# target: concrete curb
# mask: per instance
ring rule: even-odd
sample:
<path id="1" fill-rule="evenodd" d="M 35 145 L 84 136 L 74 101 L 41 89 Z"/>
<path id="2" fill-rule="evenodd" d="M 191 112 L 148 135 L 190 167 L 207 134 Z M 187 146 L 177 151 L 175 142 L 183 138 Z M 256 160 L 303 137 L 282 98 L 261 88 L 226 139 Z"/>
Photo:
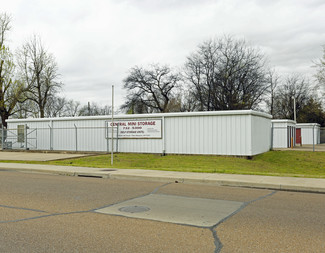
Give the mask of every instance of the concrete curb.
<path id="1" fill-rule="evenodd" d="M 26 172 L 47 173 L 68 176 L 91 177 L 128 180 L 151 181 L 169 183 L 201 184 L 213 186 L 223 186 L 242 187 L 281 190 L 306 192 L 321 193 L 325 193 L 325 179 L 307 178 L 279 177 L 251 175 L 223 174 L 202 173 L 186 172 L 179 172 L 165 171 L 149 170 L 127 169 L 115 169 L 93 168 L 66 166 L 44 165 L 32 164 L 10 163 L 0 163 L 0 169 Z"/>
<path id="2" fill-rule="evenodd" d="M 171 177 L 151 176 L 129 175 L 116 175 L 112 173 L 109 176 L 110 179 L 131 180 L 147 181 L 151 181 L 168 183 L 177 182 L 175 183 L 196 184 L 202 184 L 212 186 L 222 186 L 239 187 L 252 188 L 267 189 L 289 191 L 309 192 L 318 193 L 325 193 L 325 179 L 324 182 L 324 187 L 318 187 L 298 185 L 283 184 L 265 183 L 253 182 L 249 182 L 234 180 L 235 181 L 229 180 L 216 180 L 210 179 L 212 180 L 198 178 L 198 179 L 189 178 L 183 177 Z"/>

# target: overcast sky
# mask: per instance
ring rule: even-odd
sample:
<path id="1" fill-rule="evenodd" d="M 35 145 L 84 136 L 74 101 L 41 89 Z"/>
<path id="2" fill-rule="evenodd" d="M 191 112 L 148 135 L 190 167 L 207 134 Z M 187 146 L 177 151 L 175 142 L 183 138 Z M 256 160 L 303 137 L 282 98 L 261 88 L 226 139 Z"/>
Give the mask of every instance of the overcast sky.
<path id="1" fill-rule="evenodd" d="M 12 30 L 10 36 L 10 47 L 15 50 L 34 34 L 40 35 L 45 46 L 56 58 L 61 76 L 61 80 L 65 85 L 62 95 L 86 104 L 88 100 L 102 105 L 111 103 L 111 84 L 115 85 L 116 105 L 122 105 L 125 93 L 121 87 L 129 69 L 135 65 L 144 66 L 153 63 L 167 64 L 173 67 L 182 67 L 188 55 L 196 49 L 197 45 L 205 40 L 229 34 L 237 38 L 245 38 L 250 44 L 258 47 L 268 56 L 270 65 L 276 68 L 280 74 L 299 73 L 311 76 L 314 72 L 312 61 L 322 56 L 322 47 L 325 43 L 325 0 L 155 0 L 19 0 L 1 0 L 0 12 L 6 12 L 12 16 Z"/>

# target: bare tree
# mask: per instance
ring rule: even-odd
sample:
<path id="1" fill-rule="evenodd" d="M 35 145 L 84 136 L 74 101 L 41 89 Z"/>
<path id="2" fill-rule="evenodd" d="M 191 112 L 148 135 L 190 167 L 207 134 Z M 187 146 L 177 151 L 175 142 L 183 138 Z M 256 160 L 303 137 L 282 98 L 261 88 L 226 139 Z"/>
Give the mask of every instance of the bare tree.
<path id="1" fill-rule="evenodd" d="M 4 46 L 7 39 L 7 34 L 11 29 L 11 24 L 10 26 L 11 21 L 11 17 L 6 13 L 1 13 L 0 16 L 0 43 L 1 49 Z"/>
<path id="2" fill-rule="evenodd" d="M 173 72 L 171 68 L 165 65 L 163 66 L 155 64 L 146 69 L 139 67 L 135 67 L 131 69 L 128 76 L 124 81 L 124 88 L 128 92 L 125 105 L 122 107 L 131 109 L 136 106 L 138 108 L 142 107 L 141 112 L 168 112 L 170 108 L 169 105 L 172 99 L 175 95 L 175 91 L 180 84 L 181 78 L 179 74 Z"/>
<path id="3" fill-rule="evenodd" d="M 18 58 L 18 65 L 20 70 L 21 80 L 25 83 L 29 90 L 27 95 L 28 99 L 34 102 L 38 107 L 39 113 L 39 117 L 44 118 L 45 114 L 45 109 L 51 97 L 55 96 L 55 95 L 62 86 L 62 84 L 58 80 L 59 77 L 57 64 L 55 60 L 53 55 L 47 52 L 43 46 L 41 41 L 39 37 L 34 36 L 31 40 L 24 44 L 17 54 Z"/>
<path id="4" fill-rule="evenodd" d="M 25 100 L 24 94 L 26 90 L 23 84 L 16 79 L 15 72 L 15 67 L 13 56 L 6 44 L 7 35 L 11 28 L 10 24 L 11 20 L 11 17 L 5 13 L 0 14 L 0 107 L 1 121 L 3 126 L 7 127 L 6 119 L 7 119 L 12 115 L 16 113 L 18 108 L 17 104 Z"/>
<path id="5" fill-rule="evenodd" d="M 186 87 L 184 87 L 184 89 L 178 94 L 178 98 L 180 102 L 180 112 L 188 112 L 197 111 L 199 108 L 199 102 L 197 101 L 193 92 L 190 88 Z"/>
<path id="6" fill-rule="evenodd" d="M 68 103 L 67 99 L 63 97 L 51 96 L 48 100 L 48 101 L 45 108 L 45 117 L 62 117 L 66 116 L 67 105 Z"/>
<path id="7" fill-rule="evenodd" d="M 321 58 L 315 63 L 314 67 L 318 68 L 317 69 L 316 77 L 320 85 L 321 83 L 325 88 L 325 44 L 323 47 L 323 54 L 322 58 Z"/>
<path id="8" fill-rule="evenodd" d="M 223 110 L 246 109 L 251 109 L 256 108 L 261 101 L 268 88 L 268 84 L 266 79 L 265 62 L 265 57 L 256 49 L 250 46 L 243 40 L 236 40 L 229 36 L 216 40 L 209 40 L 199 45 L 197 51 L 188 57 L 185 66 L 185 78 L 192 88 L 194 96 L 199 103 L 199 110 Z"/>
<path id="9" fill-rule="evenodd" d="M 12 115 L 12 117 L 17 118 L 28 118 L 30 117 L 35 118 L 39 117 L 38 107 L 37 106 L 33 101 L 26 99 L 23 103 L 19 103 L 16 105 L 17 109 L 16 108 L 16 113 Z"/>
<path id="10" fill-rule="evenodd" d="M 275 118 L 286 119 L 294 119 L 294 97 L 296 101 L 296 113 L 299 117 L 300 112 L 309 99 L 312 95 L 312 90 L 311 86 L 306 78 L 297 74 L 293 74 L 284 79 L 284 83 L 277 88 L 275 96 L 273 114 Z"/>
<path id="11" fill-rule="evenodd" d="M 78 112 L 78 116 L 92 116 L 103 115 L 107 115 L 111 114 L 111 106 L 107 105 L 101 106 L 96 103 L 88 103 L 88 105 L 86 105 L 80 108 Z"/>
<path id="12" fill-rule="evenodd" d="M 274 109 L 275 105 L 274 105 L 276 97 L 276 91 L 278 86 L 280 82 L 280 78 L 278 74 L 276 73 L 274 69 L 271 69 L 267 71 L 267 81 L 269 84 L 268 95 L 266 101 L 265 100 L 268 109 L 268 113 L 274 116 Z"/>
<path id="13" fill-rule="evenodd" d="M 67 101 L 66 108 L 66 116 L 70 117 L 74 117 L 78 116 L 79 108 L 80 110 L 80 103 L 79 101 L 75 101 L 72 99 L 71 99 Z"/>
<path id="14" fill-rule="evenodd" d="M 152 113 L 153 111 L 153 109 L 144 104 L 137 96 L 133 96 L 133 94 L 128 94 L 126 100 L 126 102 L 122 105 L 120 109 L 128 114 L 137 114 Z"/>
<path id="15" fill-rule="evenodd" d="M 185 66 L 185 76 L 190 86 L 192 91 L 191 95 L 199 102 L 199 111 L 207 110 L 208 111 L 213 110 L 212 105 L 212 99 L 213 85 L 217 69 L 218 54 L 217 53 L 218 49 L 218 45 L 216 41 L 209 40 L 205 42 L 198 46 L 197 52 L 188 57 Z"/>

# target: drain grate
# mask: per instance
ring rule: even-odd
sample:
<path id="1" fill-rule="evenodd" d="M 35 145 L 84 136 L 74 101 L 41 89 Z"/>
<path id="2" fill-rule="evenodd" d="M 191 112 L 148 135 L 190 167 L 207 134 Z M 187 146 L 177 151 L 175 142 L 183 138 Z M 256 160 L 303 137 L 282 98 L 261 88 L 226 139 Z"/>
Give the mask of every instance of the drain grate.
<path id="1" fill-rule="evenodd" d="M 95 178 L 103 178 L 103 176 L 99 175 L 95 175 L 81 174 L 77 174 L 78 177 L 82 177 Z"/>
<path id="2" fill-rule="evenodd" d="M 103 171 L 117 171 L 114 169 L 103 169 L 105 170 L 100 170 Z"/>
<path id="3" fill-rule="evenodd" d="M 132 213 L 136 213 L 145 212 L 150 210 L 150 208 L 145 206 L 125 206 L 127 207 L 122 207 L 118 209 L 119 211 L 123 212 Z"/>

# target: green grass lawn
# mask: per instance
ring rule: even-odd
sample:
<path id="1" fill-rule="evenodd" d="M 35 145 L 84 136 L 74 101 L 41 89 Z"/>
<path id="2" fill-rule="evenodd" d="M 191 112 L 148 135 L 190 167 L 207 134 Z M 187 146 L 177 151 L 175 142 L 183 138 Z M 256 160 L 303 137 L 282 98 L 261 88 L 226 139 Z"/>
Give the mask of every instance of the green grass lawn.
<path id="1" fill-rule="evenodd" d="M 152 154 L 130 154 L 120 153 L 114 155 L 114 165 L 110 166 L 110 155 L 102 155 L 85 157 L 81 158 L 47 162 L 31 162 L 34 163 L 75 166 L 81 166 L 105 168 L 111 168 L 145 169 L 175 171 L 198 172 L 220 173 L 241 174 L 270 175 L 277 176 L 313 177 L 316 178 L 325 178 L 325 152 L 288 151 L 271 151 L 253 157 L 253 159 L 249 160 L 245 158 L 220 156 L 186 155 L 171 155 L 163 156 Z"/>

